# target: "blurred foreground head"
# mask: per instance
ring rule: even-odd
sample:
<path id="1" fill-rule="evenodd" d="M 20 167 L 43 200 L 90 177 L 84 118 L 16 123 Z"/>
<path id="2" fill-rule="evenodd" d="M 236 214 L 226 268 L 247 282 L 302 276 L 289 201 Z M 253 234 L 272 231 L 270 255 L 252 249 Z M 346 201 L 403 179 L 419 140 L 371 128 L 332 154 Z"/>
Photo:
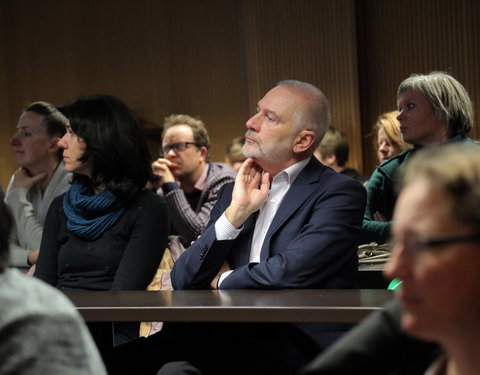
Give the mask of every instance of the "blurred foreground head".
<path id="1" fill-rule="evenodd" d="M 399 296 L 403 310 L 402 326 L 408 333 L 421 338 L 438 342 L 449 352 L 451 347 L 463 342 L 471 344 L 470 337 L 480 338 L 480 279 L 479 275 L 480 263 L 480 148 L 473 144 L 452 144 L 427 148 L 418 152 L 407 165 L 402 176 L 402 189 L 395 210 L 393 225 L 394 248 L 391 259 L 385 268 L 387 277 L 396 277 L 404 280 Z"/>

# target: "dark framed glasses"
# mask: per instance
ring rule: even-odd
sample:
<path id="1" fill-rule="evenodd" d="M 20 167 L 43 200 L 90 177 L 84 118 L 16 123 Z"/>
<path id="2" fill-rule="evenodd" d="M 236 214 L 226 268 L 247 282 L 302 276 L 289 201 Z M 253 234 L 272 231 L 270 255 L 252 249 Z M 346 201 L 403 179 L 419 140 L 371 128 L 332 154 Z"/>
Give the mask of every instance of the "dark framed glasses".
<path id="1" fill-rule="evenodd" d="M 405 247 L 407 251 L 413 253 L 442 247 L 442 246 L 456 243 L 469 242 L 476 243 L 480 243 L 480 233 L 476 233 L 474 234 L 470 233 L 465 235 L 457 235 L 419 238 L 411 238 L 400 243 Z M 392 244 L 392 247 L 399 243 L 394 241 Z"/>
<path id="2" fill-rule="evenodd" d="M 192 142 L 179 142 L 172 144 L 163 146 L 160 150 L 161 155 L 167 155 L 172 149 L 175 153 L 176 152 L 184 151 L 189 145 L 193 145 L 196 146 L 196 143 Z"/>

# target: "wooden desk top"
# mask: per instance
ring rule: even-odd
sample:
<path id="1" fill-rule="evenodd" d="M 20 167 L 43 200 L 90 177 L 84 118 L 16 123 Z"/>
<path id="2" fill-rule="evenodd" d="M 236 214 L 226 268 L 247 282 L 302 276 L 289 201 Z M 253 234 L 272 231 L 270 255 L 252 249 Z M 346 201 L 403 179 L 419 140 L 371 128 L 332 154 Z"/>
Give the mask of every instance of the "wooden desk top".
<path id="1" fill-rule="evenodd" d="M 360 321 L 373 311 L 380 309 L 382 305 L 393 297 L 393 292 L 386 290 L 306 290 L 186 290 L 151 292 L 144 291 L 70 292 L 66 293 L 86 321 L 166 321 L 227 322 L 343 322 L 355 323 Z"/>

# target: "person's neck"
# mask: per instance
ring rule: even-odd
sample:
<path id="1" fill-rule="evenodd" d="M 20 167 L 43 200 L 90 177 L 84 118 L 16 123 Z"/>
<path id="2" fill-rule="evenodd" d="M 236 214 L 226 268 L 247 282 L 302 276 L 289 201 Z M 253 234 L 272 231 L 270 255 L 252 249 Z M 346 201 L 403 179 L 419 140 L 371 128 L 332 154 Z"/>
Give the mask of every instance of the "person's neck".
<path id="1" fill-rule="evenodd" d="M 335 172 L 340 173 L 345 170 L 345 167 L 343 166 L 339 166 L 336 164 L 334 164 L 330 166 Z"/>
<path id="2" fill-rule="evenodd" d="M 278 162 L 259 161 L 255 160 L 259 166 L 263 169 L 264 172 L 268 172 L 271 179 L 281 172 L 293 165 L 305 159 L 306 158 L 292 158 L 288 160 L 280 163 Z"/>
<path id="3" fill-rule="evenodd" d="M 432 136 L 428 139 L 421 143 L 420 145 L 424 147 L 443 143 L 447 141 L 450 137 L 447 131 L 444 132 L 436 134 L 432 134 Z"/>
<path id="4" fill-rule="evenodd" d="M 478 374 L 478 370 L 480 365 L 478 359 L 473 361 L 465 362 L 458 362 L 453 359 L 448 358 L 447 361 L 446 370 L 445 375 L 474 375 Z"/>
<path id="5" fill-rule="evenodd" d="M 32 177 L 41 173 L 45 173 L 48 175 L 43 179 L 37 183 L 37 184 L 41 191 L 42 196 L 47 188 L 55 172 L 60 163 L 56 158 L 50 158 L 42 163 L 36 164 L 38 165 L 31 166 L 26 169 L 31 173 Z"/>
<path id="6" fill-rule="evenodd" d="M 450 337 L 449 342 L 443 345 L 447 353 L 448 361 L 446 375 L 477 375 L 480 367 L 480 334 L 477 329 L 472 329 L 461 337 Z"/>
<path id="7" fill-rule="evenodd" d="M 202 162 L 196 170 L 191 174 L 182 178 L 179 178 L 179 182 L 181 183 L 181 187 L 184 192 L 187 193 L 191 193 L 194 191 L 196 183 L 197 183 L 201 176 L 207 166 L 207 162 Z"/>

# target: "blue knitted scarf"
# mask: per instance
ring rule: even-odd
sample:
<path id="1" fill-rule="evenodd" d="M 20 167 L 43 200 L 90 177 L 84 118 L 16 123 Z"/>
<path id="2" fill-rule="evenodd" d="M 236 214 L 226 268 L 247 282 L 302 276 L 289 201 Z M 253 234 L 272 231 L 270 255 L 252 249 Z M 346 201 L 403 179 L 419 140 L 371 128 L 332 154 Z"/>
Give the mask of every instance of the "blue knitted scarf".
<path id="1" fill-rule="evenodd" d="M 96 240 L 100 235 L 113 226 L 124 212 L 127 199 L 120 199 L 109 190 L 105 190 L 97 194 L 92 194 L 91 189 L 80 180 L 76 180 L 72 184 L 69 190 L 65 193 L 63 203 L 64 207 L 64 211 L 67 217 L 67 230 L 86 240 Z"/>

